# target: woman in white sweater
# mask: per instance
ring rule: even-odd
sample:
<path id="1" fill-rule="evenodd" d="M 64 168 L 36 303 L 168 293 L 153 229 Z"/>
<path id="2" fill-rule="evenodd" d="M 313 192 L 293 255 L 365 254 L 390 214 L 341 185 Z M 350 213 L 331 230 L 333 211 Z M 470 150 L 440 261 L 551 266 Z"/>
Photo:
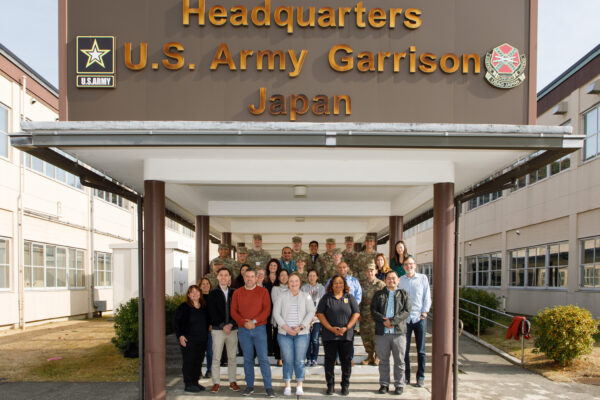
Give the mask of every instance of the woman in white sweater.
<path id="1" fill-rule="evenodd" d="M 289 278 L 288 285 L 289 290 L 280 294 L 274 304 L 273 315 L 278 327 L 278 340 L 283 361 L 283 379 L 285 383 L 284 395 L 291 396 L 291 384 L 292 374 L 295 373 L 297 384 L 296 395 L 303 395 L 302 383 L 304 379 L 305 371 L 304 361 L 309 343 L 310 324 L 315 314 L 315 306 L 310 295 L 300 291 L 300 277 L 294 272 Z"/>

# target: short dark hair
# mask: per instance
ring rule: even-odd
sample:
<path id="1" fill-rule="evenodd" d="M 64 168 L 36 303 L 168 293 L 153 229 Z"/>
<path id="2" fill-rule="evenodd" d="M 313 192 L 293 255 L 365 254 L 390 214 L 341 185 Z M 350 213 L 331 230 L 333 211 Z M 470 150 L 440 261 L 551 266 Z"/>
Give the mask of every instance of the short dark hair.
<path id="1" fill-rule="evenodd" d="M 344 284 L 344 288 L 343 293 L 349 293 L 349 287 L 346 281 L 341 275 L 337 274 L 330 279 L 328 286 L 327 284 L 326 292 L 328 293 L 332 293 L 333 295 L 333 283 L 336 278 L 341 278 Z"/>
<path id="2" fill-rule="evenodd" d="M 313 269 L 310 269 L 307 273 L 307 275 L 311 273 L 312 272 L 314 272 L 317 276 L 318 277 L 319 277 L 319 273 L 317 269 L 311 268 Z"/>
<path id="3" fill-rule="evenodd" d="M 392 274 L 392 273 L 397 275 L 397 277 L 399 277 L 397 272 L 393 270 L 391 270 L 386 273 L 385 274 L 385 278 L 383 279 L 386 279 L 388 275 Z"/>
<path id="4" fill-rule="evenodd" d="M 230 269 L 226 267 L 224 267 L 218 270 L 220 271 L 217 272 L 217 276 L 221 271 L 226 271 L 231 277 L 232 273 Z"/>
<path id="5" fill-rule="evenodd" d="M 319 245 L 318 241 L 314 240 L 313 240 L 309 242 L 309 246 L 313 244 L 313 243 L 317 244 L 318 247 Z"/>
<path id="6" fill-rule="evenodd" d="M 256 271 L 255 269 L 251 267 L 246 264 L 244 264 L 243 266 L 242 264 L 242 268 L 244 265 L 248 266 L 248 270 L 247 268 L 246 273 L 250 272 L 254 272 L 256 275 Z"/>

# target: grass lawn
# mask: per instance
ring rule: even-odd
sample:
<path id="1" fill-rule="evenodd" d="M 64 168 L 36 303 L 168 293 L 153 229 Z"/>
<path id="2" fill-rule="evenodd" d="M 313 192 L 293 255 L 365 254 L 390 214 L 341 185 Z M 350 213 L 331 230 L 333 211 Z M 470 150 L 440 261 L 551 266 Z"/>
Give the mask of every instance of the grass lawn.
<path id="1" fill-rule="evenodd" d="M 123 382 L 138 381 L 138 359 L 125 359 L 109 340 L 114 334 L 113 323 L 105 317 L 85 320 L 51 323 L 27 328 L 23 331 L 17 330 L 0 331 L 0 380 L 11 381 L 84 381 Z"/>

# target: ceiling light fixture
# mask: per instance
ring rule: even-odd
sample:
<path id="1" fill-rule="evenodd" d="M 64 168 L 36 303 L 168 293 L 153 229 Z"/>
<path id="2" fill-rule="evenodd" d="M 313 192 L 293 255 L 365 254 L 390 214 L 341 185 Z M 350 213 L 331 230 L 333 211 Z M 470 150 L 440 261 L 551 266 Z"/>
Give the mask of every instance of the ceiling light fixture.
<path id="1" fill-rule="evenodd" d="M 305 198 L 307 195 L 307 186 L 301 185 L 297 185 L 299 186 L 294 186 L 294 197 L 297 198 Z"/>

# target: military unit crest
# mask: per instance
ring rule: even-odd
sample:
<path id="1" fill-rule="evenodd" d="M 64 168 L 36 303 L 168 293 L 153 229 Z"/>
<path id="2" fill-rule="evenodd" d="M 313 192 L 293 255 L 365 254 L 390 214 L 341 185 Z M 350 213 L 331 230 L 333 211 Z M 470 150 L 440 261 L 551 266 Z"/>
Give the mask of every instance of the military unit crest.
<path id="1" fill-rule="evenodd" d="M 485 64 L 487 71 L 485 78 L 493 86 L 503 89 L 509 89 L 520 85 L 525 79 L 526 59 L 525 55 L 521 54 L 518 49 L 507 43 L 505 43 L 493 49 L 485 56 Z"/>

